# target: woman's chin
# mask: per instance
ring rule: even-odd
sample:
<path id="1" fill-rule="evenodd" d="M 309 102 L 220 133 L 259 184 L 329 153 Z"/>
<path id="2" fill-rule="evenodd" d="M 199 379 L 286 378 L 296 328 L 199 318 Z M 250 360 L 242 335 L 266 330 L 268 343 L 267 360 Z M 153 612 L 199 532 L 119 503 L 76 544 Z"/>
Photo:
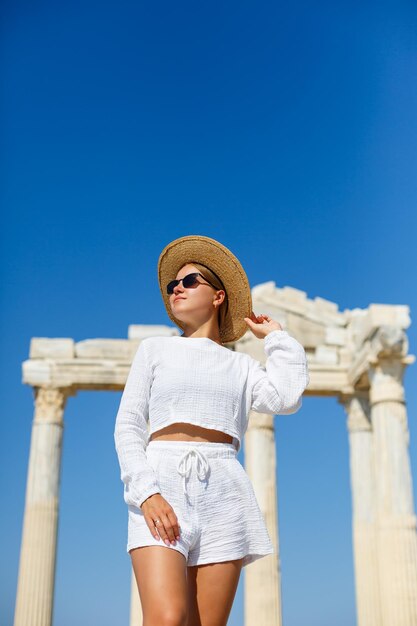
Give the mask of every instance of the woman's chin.
<path id="1" fill-rule="evenodd" d="M 184 320 L 182 315 L 177 313 L 179 312 L 175 310 L 175 308 L 174 308 L 170 310 L 172 311 L 172 313 L 176 318 L 182 322 L 186 322 L 186 320 Z"/>

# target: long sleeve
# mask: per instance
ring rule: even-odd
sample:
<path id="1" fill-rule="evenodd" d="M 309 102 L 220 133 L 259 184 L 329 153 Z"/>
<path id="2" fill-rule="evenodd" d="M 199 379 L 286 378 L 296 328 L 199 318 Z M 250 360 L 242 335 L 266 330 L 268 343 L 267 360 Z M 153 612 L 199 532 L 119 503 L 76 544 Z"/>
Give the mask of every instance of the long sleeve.
<path id="1" fill-rule="evenodd" d="M 144 500 L 153 494 L 161 492 L 153 469 L 148 463 L 145 452 L 148 441 L 148 432 L 147 428 L 150 391 L 152 377 L 144 340 L 139 346 L 132 362 L 120 403 L 115 423 L 114 437 L 116 450 L 121 471 L 121 479 L 124 484 L 124 499 L 127 504 L 140 507 Z"/>
<path id="2" fill-rule="evenodd" d="M 302 406 L 302 395 L 309 382 L 309 376 L 306 356 L 303 346 L 285 330 L 273 330 L 264 339 L 264 348 L 267 358 L 265 365 L 252 358 L 248 379 L 247 393 L 249 394 L 248 405 L 251 410 L 261 413 L 278 414 L 288 414 L 295 413 Z"/>

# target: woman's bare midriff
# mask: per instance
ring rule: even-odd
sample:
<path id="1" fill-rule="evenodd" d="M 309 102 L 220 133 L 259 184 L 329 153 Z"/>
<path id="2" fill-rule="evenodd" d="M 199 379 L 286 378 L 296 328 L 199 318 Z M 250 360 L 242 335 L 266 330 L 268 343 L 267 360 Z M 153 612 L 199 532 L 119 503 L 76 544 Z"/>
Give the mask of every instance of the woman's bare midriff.
<path id="1" fill-rule="evenodd" d="M 223 443 L 233 443 L 233 437 L 221 431 L 205 428 L 191 424 L 185 423 L 175 423 L 157 431 L 151 435 L 150 440 L 167 440 L 190 441 L 203 441 Z"/>

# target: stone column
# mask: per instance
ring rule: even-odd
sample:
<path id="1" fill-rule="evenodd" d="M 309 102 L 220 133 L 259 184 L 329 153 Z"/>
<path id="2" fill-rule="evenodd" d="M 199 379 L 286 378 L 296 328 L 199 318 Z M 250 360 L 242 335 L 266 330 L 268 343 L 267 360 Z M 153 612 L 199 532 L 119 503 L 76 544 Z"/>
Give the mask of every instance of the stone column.
<path id="1" fill-rule="evenodd" d="M 131 571 L 131 588 L 130 611 L 130 626 L 143 626 L 143 616 L 138 587 L 134 571 L 132 566 Z"/>
<path id="2" fill-rule="evenodd" d="M 355 575 L 357 626 L 381 626 L 382 620 L 379 580 L 375 492 L 375 483 L 373 449 L 373 437 L 369 414 L 369 402 L 367 397 L 353 396 L 339 399 L 344 405 L 348 416 L 347 425 L 349 435 L 350 453 L 350 468 L 353 518 L 352 523 L 353 551 Z"/>
<path id="3" fill-rule="evenodd" d="M 59 488 L 63 430 L 63 414 L 67 396 L 75 394 L 68 389 L 35 387 L 34 391 L 35 395 L 35 409 L 31 437 L 21 549 L 14 621 L 14 626 L 51 626 L 52 623 L 59 501 Z"/>
<path id="4" fill-rule="evenodd" d="M 376 479 L 376 501 L 378 520 L 378 555 L 379 559 L 383 626 L 417 626 L 417 538 L 412 487 L 412 480 L 408 447 L 409 439 L 406 410 L 402 380 L 407 361 L 407 339 L 403 331 L 387 328 L 379 334 L 378 340 L 381 346 L 369 369 L 371 418 L 374 436 L 374 459 Z"/>
<path id="5" fill-rule="evenodd" d="M 134 572 L 133 566 L 131 564 L 131 584 L 130 607 L 130 617 L 129 621 L 131 626 L 143 626 L 143 614 L 142 607 L 140 599 L 139 591 L 136 579 Z M 147 425 L 148 435 L 149 439 L 150 424 L 148 421 Z M 131 558 L 129 554 L 129 560 L 131 563 Z"/>
<path id="6" fill-rule="evenodd" d="M 274 424 L 274 419 L 273 415 L 250 412 L 249 417 L 249 424 L 245 437 L 245 468 L 252 482 L 257 499 L 265 519 L 268 530 L 276 553 L 263 557 L 245 567 L 244 580 L 244 602 L 245 624 L 249 626 L 256 624 L 262 624 L 266 626 L 282 626 L 281 587 L 278 532 L 277 492 L 276 483 L 276 454 Z"/>

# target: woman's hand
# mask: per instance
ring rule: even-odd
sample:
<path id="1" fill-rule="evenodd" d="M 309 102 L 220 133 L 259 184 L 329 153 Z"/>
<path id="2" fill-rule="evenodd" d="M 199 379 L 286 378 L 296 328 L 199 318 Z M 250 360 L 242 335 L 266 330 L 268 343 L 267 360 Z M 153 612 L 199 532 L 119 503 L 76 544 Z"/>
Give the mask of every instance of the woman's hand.
<path id="1" fill-rule="evenodd" d="M 158 540 L 162 538 L 168 546 L 170 542 L 175 545 L 176 539 L 180 540 L 180 528 L 176 514 L 171 506 L 160 493 L 155 493 L 144 501 L 140 507 L 144 514 L 145 520 L 153 536 Z"/>
<path id="2" fill-rule="evenodd" d="M 252 310 L 251 317 L 245 317 L 244 319 L 255 336 L 260 339 L 265 337 L 268 334 L 274 330 L 283 330 L 279 322 L 275 321 L 270 317 L 266 315 L 262 314 L 256 316 Z"/>

